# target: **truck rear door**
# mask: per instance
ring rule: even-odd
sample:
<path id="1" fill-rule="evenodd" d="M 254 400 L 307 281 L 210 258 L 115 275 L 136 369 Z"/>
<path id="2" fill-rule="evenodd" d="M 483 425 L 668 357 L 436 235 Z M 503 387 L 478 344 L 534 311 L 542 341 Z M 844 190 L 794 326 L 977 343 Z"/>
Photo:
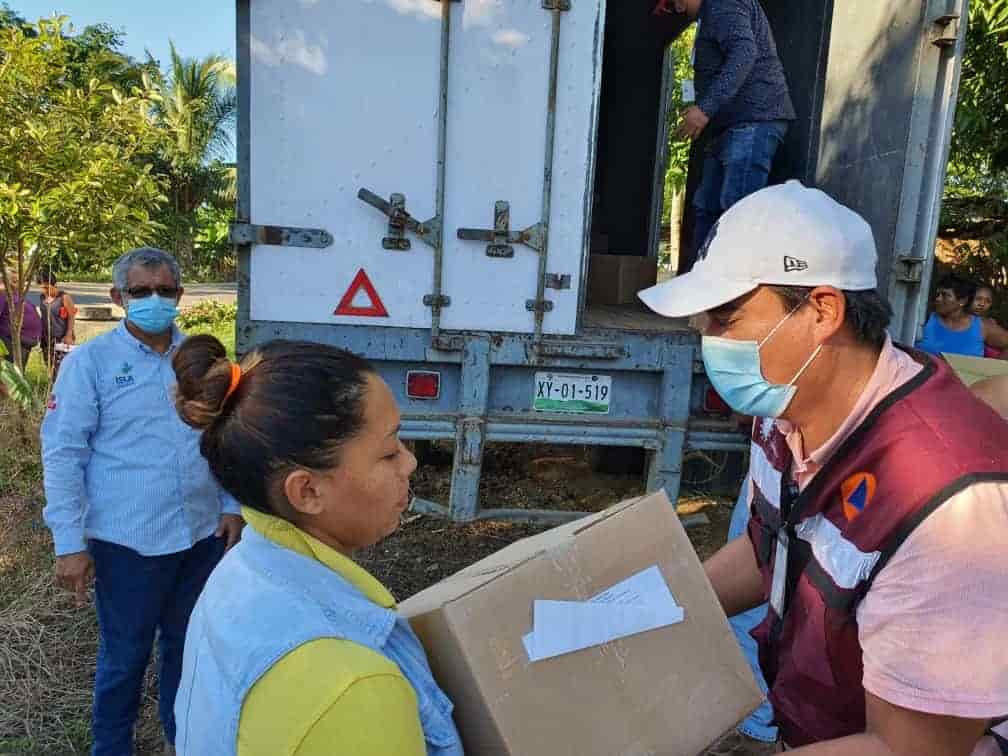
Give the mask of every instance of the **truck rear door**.
<path id="1" fill-rule="evenodd" d="M 590 210 L 604 11 L 603 0 L 516 0 L 507 4 L 485 0 L 342 0 L 336 3 L 246 1 L 250 52 L 249 111 L 249 225 L 313 230 L 331 235 L 329 246 L 289 246 L 299 235 L 257 235 L 251 253 L 250 318 L 264 321 L 572 334 L 576 327 Z"/>

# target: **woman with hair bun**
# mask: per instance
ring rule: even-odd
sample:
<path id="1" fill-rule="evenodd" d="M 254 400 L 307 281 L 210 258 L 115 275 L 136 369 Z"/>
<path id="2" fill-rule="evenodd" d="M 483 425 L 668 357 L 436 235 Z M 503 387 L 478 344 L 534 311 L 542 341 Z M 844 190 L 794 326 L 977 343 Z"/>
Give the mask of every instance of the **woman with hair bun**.
<path id="1" fill-rule="evenodd" d="M 210 335 L 188 338 L 172 360 L 178 383 L 176 404 L 183 421 L 202 431 L 201 450 L 218 481 L 244 506 L 245 534 L 212 574 L 193 612 L 186 638 L 182 680 L 176 703 L 177 752 L 184 756 L 235 754 L 239 756 L 348 754 L 413 756 L 462 754 L 460 740 L 451 717 L 452 705 L 431 676 L 423 648 L 405 620 L 397 615 L 391 593 L 352 559 L 354 550 L 372 545 L 395 531 L 410 500 L 410 479 L 417 462 L 399 439 L 400 415 L 391 391 L 367 361 L 343 350 L 313 343 L 280 341 L 269 342 L 236 364 L 228 361 L 223 345 Z"/>

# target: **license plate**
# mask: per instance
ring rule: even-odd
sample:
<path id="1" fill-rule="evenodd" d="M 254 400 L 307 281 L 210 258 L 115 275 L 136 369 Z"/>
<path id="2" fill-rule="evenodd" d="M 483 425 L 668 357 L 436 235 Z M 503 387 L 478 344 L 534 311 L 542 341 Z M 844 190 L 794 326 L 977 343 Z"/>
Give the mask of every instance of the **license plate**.
<path id="1" fill-rule="evenodd" d="M 544 412 L 555 412 L 605 414 L 609 413 L 612 393 L 612 380 L 610 376 L 596 375 L 551 373 L 535 373 L 533 410 Z"/>

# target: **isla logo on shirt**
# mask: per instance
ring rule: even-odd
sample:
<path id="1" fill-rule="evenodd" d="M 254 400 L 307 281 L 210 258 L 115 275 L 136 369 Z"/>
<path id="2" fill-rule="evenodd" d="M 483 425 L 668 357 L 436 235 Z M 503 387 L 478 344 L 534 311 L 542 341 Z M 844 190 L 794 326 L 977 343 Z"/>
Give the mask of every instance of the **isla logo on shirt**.
<path id="1" fill-rule="evenodd" d="M 135 384 L 135 379 L 133 375 L 131 375 L 132 367 L 128 362 L 124 362 L 120 368 L 121 374 L 115 377 L 116 386 L 121 388 Z"/>

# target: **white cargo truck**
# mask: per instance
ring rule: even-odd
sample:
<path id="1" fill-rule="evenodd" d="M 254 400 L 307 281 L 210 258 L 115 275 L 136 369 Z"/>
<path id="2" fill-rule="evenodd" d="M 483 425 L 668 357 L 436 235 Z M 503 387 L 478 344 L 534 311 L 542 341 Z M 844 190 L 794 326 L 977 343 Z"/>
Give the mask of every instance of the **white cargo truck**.
<path id="1" fill-rule="evenodd" d="M 453 485 L 448 503 L 420 502 L 422 508 L 461 520 L 483 517 L 564 519 L 572 513 L 497 509 L 477 502 L 482 457 L 487 442 L 582 444 L 646 449 L 648 488 L 677 498 L 684 451 L 690 449 L 745 450 L 746 444 L 708 405 L 695 334 L 679 323 L 648 313 L 636 302 L 592 302 L 587 285 L 594 250 L 637 259 L 657 256 L 672 73 L 667 46 L 684 27 L 683 19 L 652 15 L 655 0 L 238 0 L 238 221 L 231 230 L 239 261 L 238 350 L 275 338 L 303 339 L 345 347 L 372 359 L 402 403 L 404 439 L 454 440 Z M 880 247 L 879 279 L 897 311 L 893 336 L 912 342 L 923 314 L 965 30 L 966 0 L 881 3 L 875 0 L 765 0 L 799 116 L 782 149 L 775 178 L 795 177 L 827 190 L 868 217 Z"/>

